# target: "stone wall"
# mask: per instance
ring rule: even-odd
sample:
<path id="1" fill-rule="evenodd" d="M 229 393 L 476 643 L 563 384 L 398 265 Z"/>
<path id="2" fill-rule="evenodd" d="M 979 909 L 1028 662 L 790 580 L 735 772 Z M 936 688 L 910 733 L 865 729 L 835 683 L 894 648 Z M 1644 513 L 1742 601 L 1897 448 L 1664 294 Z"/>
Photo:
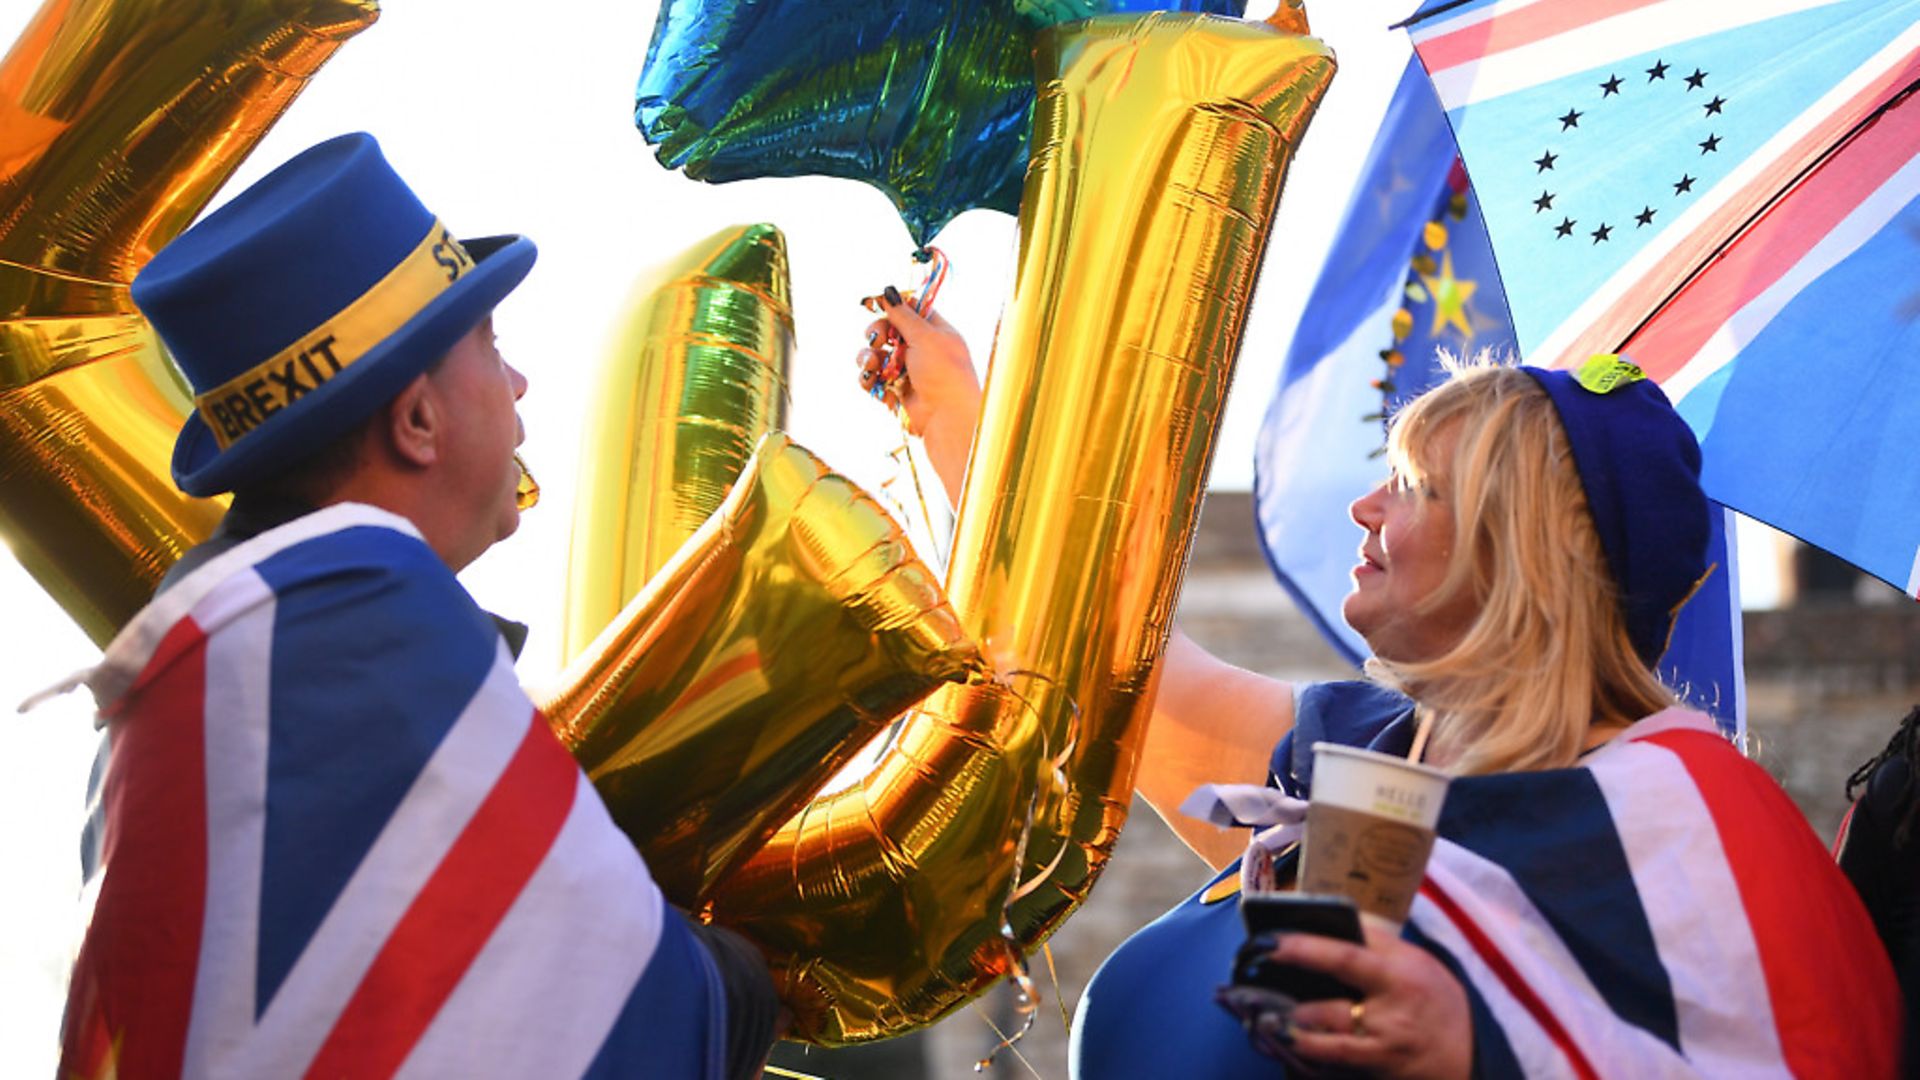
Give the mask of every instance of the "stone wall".
<path id="1" fill-rule="evenodd" d="M 1883 747 L 1900 719 L 1920 698 L 1920 606 L 1894 595 L 1898 603 L 1812 603 L 1776 610 L 1747 612 L 1744 620 L 1748 685 L 1749 753 L 1783 784 L 1822 838 L 1831 843 L 1847 807 L 1844 791 L 1847 775 Z"/>

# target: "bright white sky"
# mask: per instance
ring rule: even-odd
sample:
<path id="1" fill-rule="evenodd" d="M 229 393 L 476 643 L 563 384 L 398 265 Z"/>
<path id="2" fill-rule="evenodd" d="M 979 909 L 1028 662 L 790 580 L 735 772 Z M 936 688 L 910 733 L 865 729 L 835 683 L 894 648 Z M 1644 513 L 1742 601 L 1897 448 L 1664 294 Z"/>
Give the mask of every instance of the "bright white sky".
<path id="1" fill-rule="evenodd" d="M 521 408 L 528 434 L 523 451 L 545 492 L 521 530 L 463 575 L 482 604 L 533 624 L 522 675 L 536 681 L 557 668 L 558 630 L 577 445 L 591 377 L 629 290 L 647 267 L 730 225 L 770 220 L 785 231 L 790 250 L 799 348 L 792 375 L 791 431 L 795 438 L 871 491 L 892 475 L 898 425 L 855 386 L 851 359 L 870 317 L 856 302 L 888 284 L 917 285 L 909 237 L 884 195 L 856 182 L 812 177 L 704 185 L 662 168 L 631 123 L 632 94 L 651 33 L 654 5 L 642 0 L 555 5 L 499 0 L 392 0 L 378 23 L 344 44 L 228 185 L 230 195 L 312 142 L 360 128 L 374 133 L 401 174 L 456 233 L 522 232 L 537 239 L 542 255 L 532 275 L 495 316 L 503 351 L 532 381 Z M 95 662 L 98 652 L 12 560 L 0 559 L 0 874 L 0 1073 L 43 1076 L 53 1072 L 63 980 L 76 942 L 77 838 L 93 740 L 84 692 L 14 719 L 10 706 L 67 673 Z M 1412 0 L 1320 1 L 1311 8 L 1315 30 L 1337 50 L 1341 69 L 1298 156 L 1280 210 L 1217 453 L 1213 486 L 1245 490 L 1251 483 L 1254 436 L 1317 267 L 1408 52 L 1404 34 L 1387 28 L 1411 9 Z M 953 263 L 939 306 L 965 333 L 983 367 L 1013 265 L 1014 219 L 975 210 L 954 221 L 937 240 Z M 13 41 L 38 6 L 29 0 L 0 0 L 0 41 Z"/>

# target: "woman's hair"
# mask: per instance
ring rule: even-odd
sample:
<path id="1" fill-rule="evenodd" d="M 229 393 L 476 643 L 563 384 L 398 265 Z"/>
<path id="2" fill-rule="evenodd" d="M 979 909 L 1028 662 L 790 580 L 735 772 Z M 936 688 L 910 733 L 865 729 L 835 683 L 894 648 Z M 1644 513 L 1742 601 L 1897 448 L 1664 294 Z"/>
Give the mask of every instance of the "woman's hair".
<path id="1" fill-rule="evenodd" d="M 1454 513 L 1453 559 L 1443 583 L 1416 610 L 1429 613 L 1462 594 L 1475 599 L 1478 613 L 1460 640 L 1439 657 L 1418 661 L 1371 660 L 1367 670 L 1378 680 L 1410 694 L 1433 719 L 1433 754 L 1455 773 L 1471 774 L 1566 767 L 1576 762 L 1593 723 L 1626 724 L 1673 704 L 1674 696 L 1637 657 L 1561 421 L 1547 393 L 1527 373 L 1480 358 L 1465 362 L 1442 357 L 1452 377 L 1404 408 L 1393 421 L 1388 438 L 1389 461 L 1406 481 L 1426 487 L 1432 474 L 1444 478 L 1440 496 Z"/>

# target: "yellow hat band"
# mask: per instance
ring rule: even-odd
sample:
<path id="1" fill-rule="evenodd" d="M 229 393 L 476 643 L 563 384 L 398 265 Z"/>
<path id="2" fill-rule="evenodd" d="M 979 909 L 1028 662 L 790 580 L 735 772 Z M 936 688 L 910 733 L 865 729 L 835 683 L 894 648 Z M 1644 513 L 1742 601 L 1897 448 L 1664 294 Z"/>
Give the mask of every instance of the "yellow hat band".
<path id="1" fill-rule="evenodd" d="M 222 451 L 303 395 L 318 389 L 391 336 L 476 265 L 464 248 L 437 219 L 421 242 L 383 278 L 333 316 L 266 361 L 194 399 L 198 412 Z"/>

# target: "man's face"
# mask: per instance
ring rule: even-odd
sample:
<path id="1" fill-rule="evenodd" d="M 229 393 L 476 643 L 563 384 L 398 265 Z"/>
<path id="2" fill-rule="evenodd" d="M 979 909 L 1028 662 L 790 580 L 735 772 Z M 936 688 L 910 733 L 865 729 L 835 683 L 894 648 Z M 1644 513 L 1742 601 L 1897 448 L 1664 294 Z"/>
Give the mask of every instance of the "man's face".
<path id="1" fill-rule="evenodd" d="M 489 317 L 459 341 L 430 376 L 451 417 L 444 446 L 444 490 L 439 494 L 457 513 L 460 531 L 449 561 L 458 569 L 474 559 L 494 543 L 514 533 L 520 520 L 515 491 L 520 473 L 513 452 L 525 435 L 514 404 L 527 390 L 527 380 L 500 356 Z"/>

